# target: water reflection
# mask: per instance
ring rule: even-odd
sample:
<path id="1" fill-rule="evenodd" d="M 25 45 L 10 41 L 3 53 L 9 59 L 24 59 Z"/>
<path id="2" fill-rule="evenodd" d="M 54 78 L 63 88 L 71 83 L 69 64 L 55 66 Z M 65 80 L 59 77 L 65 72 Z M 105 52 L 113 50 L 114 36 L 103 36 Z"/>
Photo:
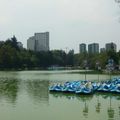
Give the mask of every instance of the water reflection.
<path id="1" fill-rule="evenodd" d="M 20 95 L 20 93 L 17 93 L 22 90 L 24 92 L 21 94 L 25 94 L 27 91 L 27 95 L 29 95 L 29 97 L 33 100 L 34 100 L 35 103 L 39 103 L 41 102 L 48 103 L 49 99 L 49 90 L 48 92 L 49 81 L 32 80 L 30 80 L 24 81 L 16 79 L 1 78 L 0 81 L 0 100 L 4 100 L 8 103 L 15 103 L 17 99 L 18 95 Z"/>
<path id="2" fill-rule="evenodd" d="M 109 104 L 108 111 L 107 109 L 108 115 L 108 120 L 114 120 L 114 114 L 115 112 L 113 108 L 112 109 L 112 105 L 111 96 L 110 96 L 109 100 L 110 98 Z"/>
<path id="3" fill-rule="evenodd" d="M 112 108 L 108 108 L 108 112 L 107 110 L 108 114 L 108 120 L 114 120 L 114 109 Z"/>
<path id="4" fill-rule="evenodd" d="M 65 98 L 69 100 L 76 100 L 76 99 L 83 102 L 84 101 L 88 101 L 92 100 L 93 95 L 87 95 L 89 96 L 85 95 L 77 95 L 73 93 L 66 93 L 56 92 L 58 93 L 54 92 L 50 92 L 50 96 L 51 95 L 56 98 L 62 98 L 60 99 Z"/>
<path id="5" fill-rule="evenodd" d="M 99 99 L 100 99 L 99 95 L 96 95 L 97 101 L 95 106 L 97 114 L 98 113 L 100 113 L 101 108 L 101 104 Z"/>
<path id="6" fill-rule="evenodd" d="M 8 101 L 6 102 L 15 103 L 16 101 L 17 95 L 19 87 L 18 89 L 18 83 L 19 81 L 15 79 L 0 79 L 0 99 L 4 99 Z"/>
<path id="7" fill-rule="evenodd" d="M 88 118 L 89 114 L 89 111 L 91 111 L 91 109 L 95 109 L 94 113 L 95 112 L 99 114 L 101 114 L 103 112 L 103 108 L 104 109 L 108 116 L 108 120 L 116 120 L 114 119 L 118 116 L 115 115 L 119 115 L 118 118 L 120 117 L 120 106 L 118 104 L 120 99 L 120 95 L 119 94 L 115 94 L 101 93 L 97 93 L 93 95 L 78 95 L 66 93 L 53 93 L 55 92 L 49 94 L 51 95 L 57 99 L 62 98 L 60 99 L 76 100 L 80 101 L 81 104 L 82 102 L 83 108 L 82 107 L 83 116 L 86 118 Z M 117 105 L 117 109 L 116 107 Z M 95 100 L 97 101 L 94 101 Z M 115 114 L 116 113 L 118 114 Z"/>
<path id="8" fill-rule="evenodd" d="M 57 99 L 65 99 L 72 100 L 76 101 L 76 100 L 84 105 L 83 108 L 82 113 L 85 118 L 88 118 L 89 108 L 88 103 L 93 99 L 93 95 L 78 95 L 70 93 L 61 93 L 57 92 L 59 93 L 51 92 L 50 95 L 51 95 Z"/>
<path id="9" fill-rule="evenodd" d="M 26 82 L 25 87 L 26 85 L 26 90 L 28 94 L 30 97 L 31 98 L 36 102 L 40 103 L 41 102 L 48 103 L 49 99 L 49 92 L 48 91 L 49 81 L 44 81 L 34 80 L 30 80 Z"/>
<path id="10" fill-rule="evenodd" d="M 1 72 L 0 75 L 0 118 L 4 120 L 16 120 L 17 117 L 19 119 L 17 120 L 23 119 L 27 120 L 39 119 L 43 120 L 56 119 L 60 120 L 61 118 L 67 120 L 67 119 L 72 120 L 75 118 L 77 120 L 81 119 L 82 120 L 99 120 L 97 119 L 104 120 L 119 120 L 120 118 L 120 94 L 115 95 L 113 94 L 100 93 L 96 93 L 93 95 L 79 95 L 63 93 L 49 93 L 48 89 L 50 84 L 54 83 L 55 82 L 59 82 L 63 83 L 66 81 L 70 80 L 70 81 L 82 79 L 84 78 L 84 75 L 76 74 L 61 74 L 54 74 L 54 72 L 50 73 L 49 75 L 39 71 L 35 72 L 31 71 L 24 72 Z M 88 75 L 87 79 L 88 78 L 90 78 L 90 80 L 94 80 L 98 77 L 95 75 Z M 100 80 L 103 80 L 109 78 L 102 75 L 100 75 Z"/>
<path id="11" fill-rule="evenodd" d="M 118 107 L 119 111 L 119 117 L 120 115 L 120 106 Z"/>
<path id="12" fill-rule="evenodd" d="M 87 118 L 88 116 L 88 104 L 86 103 L 86 99 L 84 103 L 83 115 Z"/>

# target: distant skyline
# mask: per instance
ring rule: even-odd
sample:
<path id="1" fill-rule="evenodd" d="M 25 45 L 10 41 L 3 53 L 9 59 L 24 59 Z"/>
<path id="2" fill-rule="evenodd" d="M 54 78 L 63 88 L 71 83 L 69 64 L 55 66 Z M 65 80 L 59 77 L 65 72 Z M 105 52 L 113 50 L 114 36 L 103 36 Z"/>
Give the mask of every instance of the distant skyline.
<path id="1" fill-rule="evenodd" d="M 22 42 L 25 48 L 27 48 L 27 39 L 35 33 L 38 32 L 44 32 L 49 31 L 50 33 L 50 49 L 61 49 L 66 50 L 66 48 L 75 50 L 75 54 L 79 52 L 79 44 L 84 43 L 89 44 L 95 42 L 95 43 L 99 43 L 100 47 L 100 48 L 105 47 L 105 44 L 108 43 L 113 42 L 117 44 L 117 50 L 120 50 L 120 21 L 119 23 L 120 12 L 119 5 L 113 0 L 60 0 L 0 0 L 0 40 L 5 40 L 8 38 L 12 37 L 14 35 L 17 37 L 18 41 Z"/>
<path id="2" fill-rule="evenodd" d="M 92 51 L 93 53 L 96 52 L 98 53 L 102 51 L 103 52 L 104 51 L 108 51 L 112 49 L 114 49 L 115 53 L 117 50 L 117 44 L 112 42 L 108 42 L 110 43 L 105 43 L 105 46 L 100 48 L 99 45 L 99 43 L 92 43 L 88 44 L 84 43 L 79 44 L 79 52 L 82 53 L 88 52 L 88 53 Z"/>

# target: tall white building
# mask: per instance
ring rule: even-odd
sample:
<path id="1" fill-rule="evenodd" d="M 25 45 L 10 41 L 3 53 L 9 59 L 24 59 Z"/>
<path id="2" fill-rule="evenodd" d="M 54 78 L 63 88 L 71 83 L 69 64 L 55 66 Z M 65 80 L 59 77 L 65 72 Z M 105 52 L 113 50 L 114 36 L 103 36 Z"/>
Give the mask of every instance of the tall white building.
<path id="1" fill-rule="evenodd" d="M 49 51 L 49 32 L 44 32 L 42 33 L 35 33 L 34 36 L 30 37 L 27 41 L 27 49 L 35 51 Z"/>

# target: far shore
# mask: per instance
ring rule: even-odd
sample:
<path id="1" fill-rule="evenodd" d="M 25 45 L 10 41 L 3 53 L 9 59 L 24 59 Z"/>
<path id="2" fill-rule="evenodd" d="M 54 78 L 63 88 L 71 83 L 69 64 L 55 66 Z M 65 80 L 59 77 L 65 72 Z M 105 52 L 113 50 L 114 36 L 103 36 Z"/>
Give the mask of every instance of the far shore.
<path id="1" fill-rule="evenodd" d="M 109 74 L 116 75 L 120 75 L 120 71 L 116 70 L 110 72 L 105 70 L 94 70 L 90 69 L 92 70 L 78 69 L 72 68 L 68 67 L 70 68 L 66 67 L 61 67 L 52 69 L 46 68 L 40 68 L 37 67 L 33 68 L 1 68 L 3 69 L 0 68 L 1 73 L 3 71 L 59 71 L 73 73 L 88 74 Z"/>

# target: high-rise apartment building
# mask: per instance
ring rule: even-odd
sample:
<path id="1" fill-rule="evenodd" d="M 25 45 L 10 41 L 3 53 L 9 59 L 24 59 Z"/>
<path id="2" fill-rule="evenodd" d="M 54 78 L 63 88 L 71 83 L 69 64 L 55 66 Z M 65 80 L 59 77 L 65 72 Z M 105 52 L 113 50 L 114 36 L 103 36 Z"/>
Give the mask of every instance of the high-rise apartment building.
<path id="1" fill-rule="evenodd" d="M 45 32 L 41 33 L 35 33 L 34 36 L 30 37 L 27 41 L 27 49 L 35 51 L 48 51 L 49 49 L 49 32 Z"/>
<path id="2" fill-rule="evenodd" d="M 36 43 L 36 41 L 34 36 L 30 37 L 27 41 L 27 49 L 34 51 L 36 51 L 35 47 L 36 47 L 35 41 Z"/>
<path id="3" fill-rule="evenodd" d="M 90 54 L 94 54 L 99 53 L 99 44 L 97 43 L 91 43 L 93 44 L 89 44 L 88 47 L 88 53 Z"/>
<path id="4" fill-rule="evenodd" d="M 79 45 L 79 52 L 81 53 L 85 53 L 86 51 L 86 45 L 87 44 L 83 43 Z"/>
<path id="5" fill-rule="evenodd" d="M 102 53 L 106 51 L 105 48 L 100 48 L 100 53 Z"/>
<path id="6" fill-rule="evenodd" d="M 117 45 L 115 43 L 111 42 L 112 43 L 106 43 L 105 48 L 106 46 L 106 51 L 114 50 L 116 53 L 117 49 Z"/>

